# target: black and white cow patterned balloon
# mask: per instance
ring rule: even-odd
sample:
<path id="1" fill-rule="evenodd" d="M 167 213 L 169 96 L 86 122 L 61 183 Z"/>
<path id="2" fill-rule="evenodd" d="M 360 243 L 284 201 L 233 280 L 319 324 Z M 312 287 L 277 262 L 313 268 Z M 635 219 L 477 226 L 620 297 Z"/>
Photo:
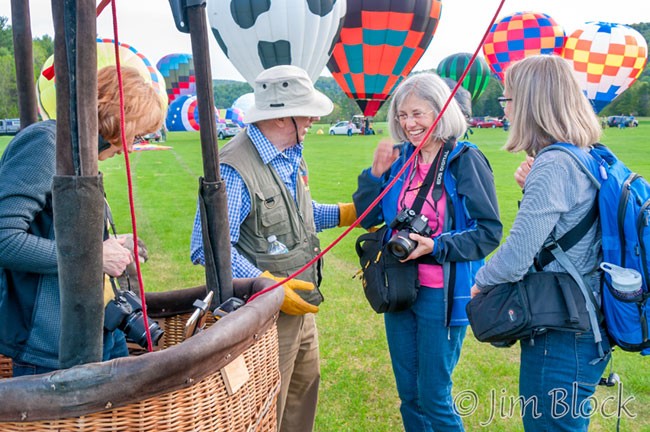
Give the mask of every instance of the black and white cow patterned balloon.
<path id="1" fill-rule="evenodd" d="M 326 64 L 343 22 L 347 4 L 346 0 L 208 0 L 207 7 L 208 19 L 214 35 L 222 50 L 244 78 L 252 85 L 257 75 L 263 70 L 277 65 L 290 64 L 301 67 L 307 71 L 312 80 L 316 81 Z"/>

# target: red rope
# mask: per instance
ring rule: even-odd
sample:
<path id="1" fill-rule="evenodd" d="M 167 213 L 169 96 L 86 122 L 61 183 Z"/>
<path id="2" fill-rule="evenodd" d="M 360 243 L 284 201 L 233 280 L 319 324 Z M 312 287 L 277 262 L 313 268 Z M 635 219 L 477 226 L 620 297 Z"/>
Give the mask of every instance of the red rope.
<path id="1" fill-rule="evenodd" d="M 139 292 L 142 305 L 143 318 L 146 330 L 148 349 L 149 353 L 153 351 L 153 345 L 150 332 L 148 319 L 146 302 L 144 286 L 139 259 L 138 237 L 137 232 L 136 219 L 134 203 L 133 188 L 128 149 L 126 138 L 125 123 L 124 100 L 124 94 L 119 52 L 118 26 L 117 21 L 116 4 L 115 0 L 106 0 L 111 2 L 113 18 L 114 46 L 119 88 L 120 118 L 121 140 L 126 167 L 127 183 L 132 229 L 134 247 L 133 252 L 139 286 Z"/>
<path id="2" fill-rule="evenodd" d="M 108 4 L 112 2 L 112 0 L 103 0 L 97 5 L 96 12 L 96 16 L 98 17 L 103 11 Z"/>
<path id="3" fill-rule="evenodd" d="M 267 292 L 280 286 L 303 272 L 327 253 L 336 245 L 353 229 L 354 229 L 381 200 L 395 184 L 420 151 L 422 147 L 427 141 L 440 120 L 441 117 L 451 102 L 476 58 L 499 14 L 506 0 L 501 0 L 499 5 L 480 42 L 473 54 L 468 64 L 452 90 L 450 96 L 442 107 L 440 112 L 428 130 L 421 142 L 415 149 L 413 153 L 392 180 L 380 194 L 360 216 L 338 237 L 320 253 L 301 268 L 283 280 L 251 296 L 248 302 Z"/>

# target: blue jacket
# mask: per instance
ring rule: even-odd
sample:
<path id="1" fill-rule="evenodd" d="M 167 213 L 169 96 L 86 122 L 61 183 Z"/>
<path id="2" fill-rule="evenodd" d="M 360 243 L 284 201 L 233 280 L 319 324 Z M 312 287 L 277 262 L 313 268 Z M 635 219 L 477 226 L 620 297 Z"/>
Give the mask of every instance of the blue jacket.
<path id="1" fill-rule="evenodd" d="M 476 272 L 484 264 L 484 258 L 498 246 L 502 235 L 502 231 L 492 170 L 486 158 L 475 145 L 467 142 L 458 142 L 450 155 L 443 177 L 443 184 L 447 198 L 447 207 L 442 234 L 434 238 L 433 260 L 443 266 L 445 298 L 446 326 L 457 326 L 469 324 L 466 316 L 465 307 L 470 298 L 470 292 Z M 358 214 L 362 213 L 393 179 L 415 150 L 412 144 L 406 142 L 397 146 L 401 154 L 385 175 L 380 178 L 373 177 L 369 168 L 363 171 L 358 179 L 358 190 L 352 195 Z M 361 223 L 363 227 L 367 228 L 383 223 L 390 223 L 396 216 L 399 196 L 409 171 L 408 167 L 391 189 Z"/>

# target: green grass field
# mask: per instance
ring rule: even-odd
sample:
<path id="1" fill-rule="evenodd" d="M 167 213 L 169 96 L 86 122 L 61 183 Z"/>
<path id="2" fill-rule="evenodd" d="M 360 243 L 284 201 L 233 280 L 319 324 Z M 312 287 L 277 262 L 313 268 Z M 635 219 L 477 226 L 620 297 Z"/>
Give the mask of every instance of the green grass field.
<path id="1" fill-rule="evenodd" d="M 322 381 L 316 431 L 320 432 L 363 431 L 393 431 L 402 429 L 398 401 L 384 334 L 382 317 L 374 313 L 366 303 L 359 280 L 351 278 L 359 268 L 352 244 L 361 230 L 355 230 L 334 247 L 326 257 L 325 277 L 322 289 L 326 299 L 318 316 L 322 364 Z M 203 174 L 198 133 L 170 133 L 166 144 L 172 146 L 172 150 L 140 152 L 131 155 L 138 233 L 147 244 L 151 260 L 142 266 L 145 286 L 148 291 L 170 290 L 202 284 L 205 278 L 202 267 L 193 266 L 189 260 L 189 240 L 195 214 L 198 177 Z M 499 349 L 477 342 L 468 331 L 460 362 L 455 371 L 454 390 L 467 430 L 520 431 L 522 427 L 514 402 L 518 393 L 518 348 Z M 325 203 L 350 202 L 358 173 L 370 164 L 375 146 L 380 136 L 327 136 L 327 125 L 314 127 L 307 140 L 305 156 L 309 164 L 309 183 L 315 200 Z M 622 431 L 650 431 L 650 417 L 647 406 L 650 402 L 650 375 L 647 371 L 649 360 L 638 355 L 617 350 L 614 356 L 614 369 L 623 381 L 621 400 L 627 400 L 621 424 Z M 471 138 L 487 156 L 494 170 L 501 213 L 507 233 L 514 218 L 521 193 L 513 179 L 513 172 L 523 158 L 521 154 L 513 155 L 501 150 L 507 135 L 502 129 L 475 130 Z M 650 119 L 642 119 L 638 128 L 606 129 L 602 141 L 609 146 L 634 170 L 650 179 Z M 119 232 L 130 232 L 124 159 L 117 157 L 99 165 L 105 176 L 105 186 Z M 617 388 L 598 388 L 595 398 L 597 409 L 592 421 L 592 431 L 615 431 Z M 334 229 L 320 234 L 323 247 L 331 244 L 343 230 Z M 0 153 L 5 149 L 10 137 L 0 137 Z M 376 129 L 383 129 L 383 136 L 387 136 L 387 125 L 376 124 Z M 320 127 L 326 134 L 316 134 Z"/>

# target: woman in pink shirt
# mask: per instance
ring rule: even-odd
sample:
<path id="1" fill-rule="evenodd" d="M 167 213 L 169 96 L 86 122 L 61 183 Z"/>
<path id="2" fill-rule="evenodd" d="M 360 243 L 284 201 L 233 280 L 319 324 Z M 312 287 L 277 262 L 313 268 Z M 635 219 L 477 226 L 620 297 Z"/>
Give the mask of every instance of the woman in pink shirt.
<path id="1" fill-rule="evenodd" d="M 402 236 L 391 249 L 402 261 L 417 260 L 420 287 L 415 303 L 406 310 L 384 314 L 387 339 L 401 405 L 400 409 L 405 431 L 464 431 L 462 421 L 455 408 L 451 394 L 453 370 L 458 361 L 468 322 L 465 311 L 475 274 L 486 256 L 499 245 L 502 232 L 492 171 L 484 155 L 472 143 L 456 141 L 467 131 L 466 119 L 457 103 L 452 100 L 431 134 L 427 134 L 450 95 L 449 88 L 439 76 L 431 74 L 416 74 L 402 82 L 391 98 L 388 114 L 389 128 L 394 141 L 383 140 L 378 144 L 371 167 L 363 171 L 359 177 L 357 190 L 353 196 L 358 215 L 364 211 L 397 175 L 417 147 L 422 144 L 420 151 L 380 202 L 360 224 L 367 228 L 383 223 L 392 224 L 396 229 L 388 234 Z M 419 235 L 411 229 L 417 223 L 423 225 Z M 407 223 L 398 223 L 406 216 Z"/>

